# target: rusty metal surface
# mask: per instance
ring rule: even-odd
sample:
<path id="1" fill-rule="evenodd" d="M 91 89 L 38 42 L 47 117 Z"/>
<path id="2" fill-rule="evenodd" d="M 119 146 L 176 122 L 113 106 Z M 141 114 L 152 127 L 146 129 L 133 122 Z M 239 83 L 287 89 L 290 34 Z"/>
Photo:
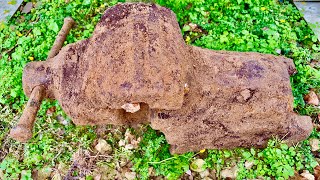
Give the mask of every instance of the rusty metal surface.
<path id="1" fill-rule="evenodd" d="M 313 129 L 311 118 L 306 116 L 300 116 L 293 111 L 293 97 L 290 82 L 290 75 L 296 71 L 291 59 L 266 54 L 216 51 L 186 45 L 184 41 L 174 13 L 166 8 L 155 5 L 126 3 L 117 5 L 107 10 L 96 27 L 92 37 L 63 47 L 56 56 L 45 61 L 28 63 L 24 69 L 23 78 L 23 86 L 25 94 L 32 97 L 35 87 L 40 87 L 44 90 L 43 97 L 57 99 L 63 109 L 77 125 L 116 124 L 126 124 L 150 123 L 153 128 L 162 131 L 171 147 L 171 153 L 183 153 L 189 151 L 197 151 L 204 149 L 246 147 L 264 147 L 270 138 L 275 137 L 286 140 L 290 143 L 295 143 L 308 137 Z M 41 98 L 35 98 L 30 104 L 36 102 Z"/>

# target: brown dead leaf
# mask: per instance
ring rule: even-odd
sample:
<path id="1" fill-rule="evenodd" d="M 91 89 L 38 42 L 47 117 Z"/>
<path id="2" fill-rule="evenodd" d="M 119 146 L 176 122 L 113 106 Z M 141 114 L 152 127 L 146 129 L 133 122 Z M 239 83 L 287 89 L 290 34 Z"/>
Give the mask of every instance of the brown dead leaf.
<path id="1" fill-rule="evenodd" d="M 320 125 L 315 123 L 313 123 L 313 127 L 317 130 L 315 131 L 320 131 Z M 318 119 L 320 122 L 320 114 L 318 114 Z"/>
<path id="2" fill-rule="evenodd" d="M 315 92 L 311 90 L 306 96 L 305 94 L 304 100 L 305 100 L 307 104 L 318 106 L 319 104 L 319 100 L 316 93 Z"/>
<path id="3" fill-rule="evenodd" d="M 227 168 L 221 171 L 221 177 L 224 178 L 228 178 L 235 179 L 237 177 L 238 167 L 236 166 L 231 167 L 233 168 Z"/>
<path id="4" fill-rule="evenodd" d="M 52 115 L 56 110 L 55 106 L 52 107 L 51 107 L 47 110 L 46 114 L 48 115 Z"/>
<path id="5" fill-rule="evenodd" d="M 299 174 L 307 180 L 315 180 L 315 178 L 309 171 L 305 170 L 305 171 L 302 172 L 304 173 Z"/>
<path id="6" fill-rule="evenodd" d="M 22 11 L 22 13 L 29 13 L 31 10 L 33 6 L 33 3 L 32 2 L 28 2 L 24 7 Z"/>
<path id="7" fill-rule="evenodd" d="M 306 178 L 305 178 L 299 174 L 299 173 L 295 171 L 294 174 L 294 176 L 290 177 L 289 176 L 289 180 L 306 180 Z"/>
<path id="8" fill-rule="evenodd" d="M 136 177 L 136 173 L 134 172 L 126 172 L 125 175 L 126 179 L 129 180 L 134 180 Z"/>
<path id="9" fill-rule="evenodd" d="M 107 154 L 112 152 L 112 146 L 109 144 L 103 139 L 99 139 L 98 142 L 98 143 L 95 147 L 95 148 L 99 153 L 103 154 Z"/>
<path id="10" fill-rule="evenodd" d="M 68 124 L 68 122 L 62 115 L 58 115 L 56 118 L 61 124 L 66 125 Z"/>
<path id="11" fill-rule="evenodd" d="M 254 163 L 253 161 L 246 161 L 245 164 L 245 168 L 247 169 L 251 169 L 253 167 Z"/>
<path id="12" fill-rule="evenodd" d="M 199 173 L 200 177 L 203 179 L 209 176 L 210 174 L 209 170 L 207 169 Z"/>
<path id="13" fill-rule="evenodd" d="M 320 178 L 320 166 L 319 165 L 315 167 L 314 170 L 314 175 L 316 180 L 319 180 Z"/>
<path id="14" fill-rule="evenodd" d="M 94 176 L 94 180 L 101 180 L 102 175 L 101 174 L 97 174 L 99 175 Z"/>
<path id="15" fill-rule="evenodd" d="M 320 144 L 319 139 L 318 139 L 313 138 L 309 140 L 310 145 L 311 147 L 311 151 L 315 151 L 319 150 L 319 142 Z"/>

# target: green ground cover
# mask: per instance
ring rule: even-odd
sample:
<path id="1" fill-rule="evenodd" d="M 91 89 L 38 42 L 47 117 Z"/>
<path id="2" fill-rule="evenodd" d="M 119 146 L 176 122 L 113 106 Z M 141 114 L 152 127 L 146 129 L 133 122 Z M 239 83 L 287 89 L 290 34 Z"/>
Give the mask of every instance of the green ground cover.
<path id="1" fill-rule="evenodd" d="M 317 154 L 311 152 L 309 140 L 307 140 L 289 148 L 278 139 L 270 140 L 267 148 L 263 149 L 206 150 L 196 153 L 188 153 L 180 155 L 170 155 L 169 147 L 163 135 L 147 126 L 140 126 L 135 128 L 110 126 L 98 127 L 75 126 L 62 110 L 56 101 L 48 100 L 44 101 L 38 114 L 33 137 L 29 142 L 24 144 L 16 142 L 8 137 L 9 129 L 14 126 L 22 112 L 27 99 L 23 93 L 21 79 L 23 67 L 30 61 L 45 60 L 65 17 L 70 16 L 76 21 L 77 25 L 70 33 L 65 44 L 71 43 L 90 37 L 95 25 L 106 8 L 123 1 L 119 0 L 42 0 L 33 2 L 36 7 L 27 14 L 17 12 L 9 22 L 0 24 L 0 104 L 1 108 L 0 117 L 0 179 L 28 179 L 46 177 L 53 179 L 80 177 L 88 180 L 98 176 L 102 179 L 113 179 L 117 177 L 127 177 L 130 173 L 139 179 L 147 179 L 152 176 L 165 177 L 169 179 L 176 179 L 182 176 L 187 176 L 184 172 L 189 172 L 196 178 L 203 178 L 202 174 L 197 172 L 206 169 L 210 170 L 211 177 L 221 177 L 221 171 L 229 167 L 238 168 L 237 179 L 263 177 L 268 180 L 272 177 L 279 179 L 287 179 L 296 172 L 301 173 L 304 169 L 312 172 L 317 163 Z M 320 46 L 316 37 L 302 18 L 298 10 L 289 2 L 280 3 L 273 0 L 155 0 L 155 2 L 173 10 L 176 14 L 184 36 L 186 43 L 214 50 L 252 51 L 286 56 L 294 60 L 298 73 L 291 77 L 291 81 L 294 97 L 294 107 L 298 113 L 311 116 L 315 123 L 319 123 L 318 116 L 320 109 L 305 103 L 303 97 L 311 89 L 318 93 L 320 85 Z M 95 147 L 102 138 L 111 146 L 109 154 L 98 154 Z M 310 138 L 320 139 L 320 133 L 315 129 Z M 245 162 L 253 162 L 252 168 L 245 168 Z M 140 143 L 135 147 L 131 147 L 133 140 Z"/>

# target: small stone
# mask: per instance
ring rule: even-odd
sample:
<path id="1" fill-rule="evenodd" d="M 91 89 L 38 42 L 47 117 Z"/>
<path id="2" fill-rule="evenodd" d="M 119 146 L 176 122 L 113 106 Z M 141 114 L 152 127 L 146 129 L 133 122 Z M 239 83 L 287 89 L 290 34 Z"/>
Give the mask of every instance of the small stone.
<path id="1" fill-rule="evenodd" d="M 125 140 L 122 139 L 118 141 L 120 142 L 118 143 L 120 147 L 121 147 L 125 146 L 126 142 L 125 144 Z"/>
<path id="2" fill-rule="evenodd" d="M 127 112 L 134 113 L 140 110 L 140 104 L 138 103 L 127 103 L 121 106 L 121 108 L 122 108 Z"/>
<path id="3" fill-rule="evenodd" d="M 299 174 L 308 180 L 315 180 L 315 178 L 312 174 L 308 173 L 310 172 L 306 170 L 304 171 L 302 172 L 304 173 Z"/>
<path id="4" fill-rule="evenodd" d="M 281 54 L 281 49 L 277 49 L 274 51 L 278 54 Z"/>
<path id="5" fill-rule="evenodd" d="M 95 148 L 99 153 L 104 154 L 112 152 L 112 148 L 110 144 L 108 144 L 105 140 L 101 139 L 100 140 L 99 138 L 98 143 L 95 147 Z"/>
<path id="6" fill-rule="evenodd" d="M 245 166 L 246 169 L 251 169 L 254 164 L 254 163 L 250 161 L 246 161 L 244 166 Z"/>
<path id="7" fill-rule="evenodd" d="M 101 174 L 97 174 L 99 175 L 94 176 L 94 180 L 101 180 L 102 175 Z"/>
<path id="8" fill-rule="evenodd" d="M 2 170 L 0 170 L 0 179 L 4 179 L 4 174 Z"/>
<path id="9" fill-rule="evenodd" d="M 198 27 L 197 24 L 191 23 L 187 24 L 190 26 L 191 30 L 192 31 L 196 29 Z"/>
<path id="10" fill-rule="evenodd" d="M 37 179 L 46 179 L 50 177 L 52 170 L 50 167 L 45 167 L 41 169 L 40 169 L 37 174 Z"/>
<path id="11" fill-rule="evenodd" d="M 317 106 L 319 105 L 319 100 L 315 92 L 314 91 L 310 91 L 309 94 L 308 94 L 304 97 L 304 101 L 305 100 L 307 104 L 309 104 Z"/>
<path id="12" fill-rule="evenodd" d="M 126 172 L 125 175 L 126 179 L 129 180 L 134 180 L 136 177 L 136 173 L 134 172 Z"/>
<path id="13" fill-rule="evenodd" d="M 188 171 L 184 172 L 190 176 L 192 175 L 192 174 L 191 170 L 186 170 Z"/>
<path id="14" fill-rule="evenodd" d="M 248 89 L 246 89 L 242 91 L 241 90 L 240 94 L 243 98 L 245 101 L 251 97 L 251 91 Z"/>
<path id="15" fill-rule="evenodd" d="M 124 140 L 125 138 L 125 141 L 129 142 L 129 143 L 135 138 L 134 135 L 131 134 L 130 130 L 127 130 L 125 133 L 124 137 L 125 136 Z"/>
<path id="16" fill-rule="evenodd" d="M 29 13 L 31 10 L 33 6 L 32 2 L 28 2 L 24 7 L 22 11 L 24 13 Z"/>
<path id="17" fill-rule="evenodd" d="M 205 161 L 202 159 L 197 159 L 193 161 L 190 165 L 190 169 L 196 172 L 201 172 L 205 170 Z"/>
<path id="18" fill-rule="evenodd" d="M 209 177 L 206 177 L 202 180 L 213 180 L 213 179 Z"/>
<path id="19" fill-rule="evenodd" d="M 233 166 L 235 167 L 225 169 L 221 171 L 221 177 L 224 178 L 230 178 L 235 179 L 237 177 L 237 173 L 238 169 L 237 166 Z"/>
<path id="20" fill-rule="evenodd" d="M 58 164 L 58 167 L 54 172 L 61 174 L 59 173 L 63 174 L 67 174 L 68 170 L 69 170 L 69 166 L 65 164 L 62 162 Z M 70 150 L 71 152 L 71 149 Z"/>
<path id="21" fill-rule="evenodd" d="M 131 142 L 131 144 L 135 147 L 133 148 L 138 148 L 138 146 L 141 140 L 140 136 L 137 140 L 134 140 L 134 138 Z"/>
<path id="22" fill-rule="evenodd" d="M 310 139 L 309 142 L 311 147 L 311 151 L 315 151 L 319 150 L 319 140 L 317 139 Z"/>
<path id="23" fill-rule="evenodd" d="M 122 158 L 121 158 L 119 162 L 120 169 L 119 167 L 120 170 L 121 168 L 126 166 L 128 163 L 128 161 L 126 159 Z"/>
<path id="24" fill-rule="evenodd" d="M 127 144 L 126 146 L 125 144 L 125 149 L 130 150 L 134 149 L 134 146 L 131 144 Z"/>
<path id="25" fill-rule="evenodd" d="M 210 174 L 208 169 L 207 169 L 203 171 L 199 173 L 199 174 L 202 179 L 209 176 Z"/>
<path id="26" fill-rule="evenodd" d="M 148 169 L 148 173 L 149 177 L 155 176 L 155 172 L 153 167 L 149 167 Z"/>
<path id="27" fill-rule="evenodd" d="M 68 123 L 68 122 L 63 116 L 59 115 L 55 118 L 62 124 L 65 125 L 69 124 Z"/>
<path id="28" fill-rule="evenodd" d="M 188 93 L 190 89 L 187 83 L 185 83 L 184 88 L 184 93 L 187 94 Z"/>
<path id="29" fill-rule="evenodd" d="M 55 172 L 52 177 L 52 180 L 62 180 L 62 177 L 60 173 L 56 172 Z"/>

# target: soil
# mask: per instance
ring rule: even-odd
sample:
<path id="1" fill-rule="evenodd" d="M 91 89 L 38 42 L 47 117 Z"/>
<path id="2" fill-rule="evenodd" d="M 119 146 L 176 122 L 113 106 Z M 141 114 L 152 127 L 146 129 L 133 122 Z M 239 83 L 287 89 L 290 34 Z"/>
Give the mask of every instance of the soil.
<path id="1" fill-rule="evenodd" d="M 215 149 L 241 147 L 264 147 L 270 138 L 275 137 L 286 139 L 291 142 L 296 142 L 308 137 L 312 129 L 311 118 L 304 116 L 299 116 L 292 111 L 293 107 L 293 98 L 290 83 L 289 74 L 294 68 L 292 61 L 286 58 L 256 53 L 246 53 L 234 52 L 214 51 L 190 46 L 190 53 L 193 55 L 187 73 L 186 82 L 190 88 L 188 92 L 185 96 L 182 108 L 174 111 L 152 110 L 151 117 L 151 124 L 153 128 L 162 131 L 166 136 L 168 142 L 171 146 L 171 153 L 183 153 L 191 150 L 198 151 L 205 148 L 210 149 Z"/>

